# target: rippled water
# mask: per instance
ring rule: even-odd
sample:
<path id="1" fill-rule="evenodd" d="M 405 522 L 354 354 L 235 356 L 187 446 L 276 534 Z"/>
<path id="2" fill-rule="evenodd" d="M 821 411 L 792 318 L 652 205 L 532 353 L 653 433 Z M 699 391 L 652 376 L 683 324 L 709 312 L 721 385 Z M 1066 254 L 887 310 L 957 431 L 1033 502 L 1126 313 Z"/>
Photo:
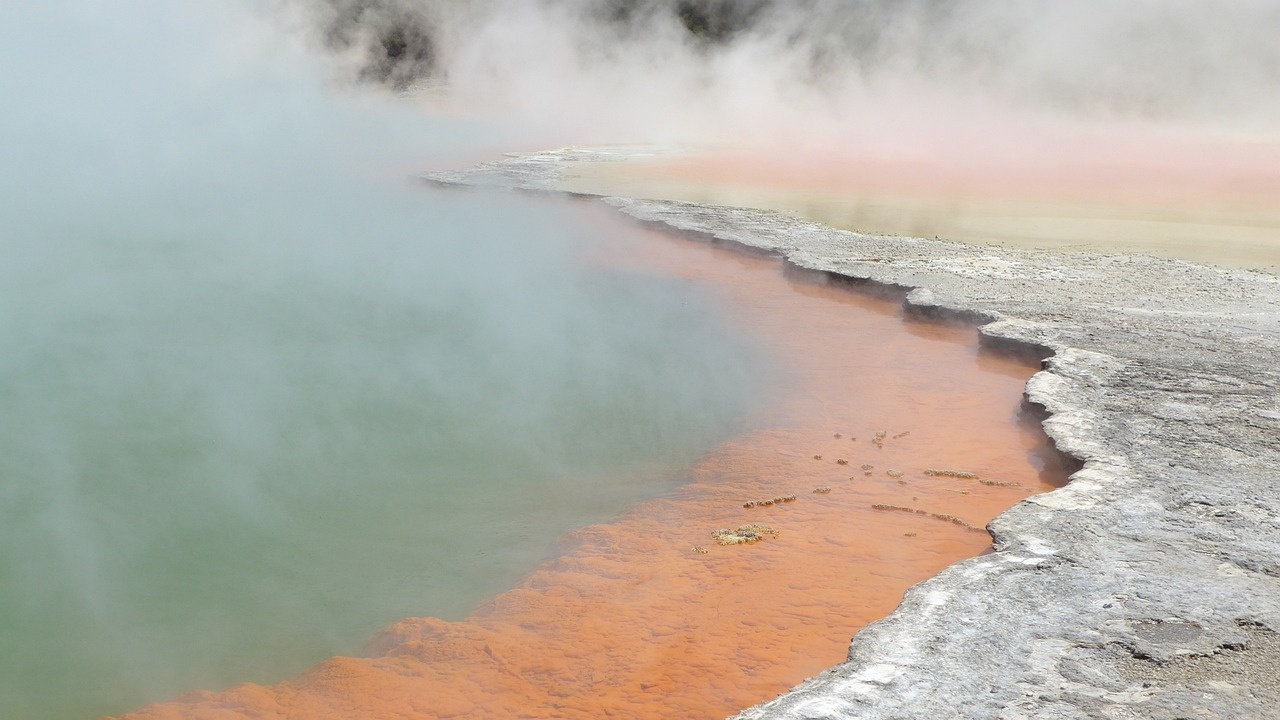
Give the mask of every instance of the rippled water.
<path id="1" fill-rule="evenodd" d="M 515 197 L 433 192 L 404 180 L 415 163 L 483 141 L 483 128 L 425 117 L 410 108 L 325 87 L 323 70 L 242 32 L 243 17 L 145 2 L 126 8 L 74 2 L 55 7 L 3 7 L 0 18 L 0 91 L 10 104 L 0 128 L 0 455 L 0 717 L 92 717 L 199 687 L 279 679 L 333 653 L 355 653 L 376 628 L 409 615 L 461 616 L 478 600 L 500 591 L 552 551 L 557 536 L 672 486 L 685 463 L 741 427 L 768 373 L 762 352 L 716 322 L 717 299 L 691 284 L 582 262 L 582 249 L 615 229 L 564 206 Z"/>

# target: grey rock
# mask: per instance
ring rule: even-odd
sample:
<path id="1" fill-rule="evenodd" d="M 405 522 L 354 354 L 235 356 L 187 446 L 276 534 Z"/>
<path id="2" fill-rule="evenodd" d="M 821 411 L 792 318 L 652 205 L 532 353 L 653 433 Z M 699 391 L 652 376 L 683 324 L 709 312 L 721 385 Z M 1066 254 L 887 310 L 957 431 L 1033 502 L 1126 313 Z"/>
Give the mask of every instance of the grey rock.
<path id="1" fill-rule="evenodd" d="M 1032 351 L 1048 358 L 1026 387 L 1026 399 L 1048 411 L 1043 427 L 1058 449 L 1083 463 L 1066 487 L 1025 500 L 989 523 L 996 552 L 954 565 L 910 590 L 895 613 L 858 633 L 846 661 L 772 701 L 741 713 L 741 720 L 835 718 L 1280 718 L 1280 316 L 1280 279 L 1262 272 L 1220 269 L 1153 257 L 996 248 L 840 231 L 775 212 L 607 196 L 604 201 L 636 219 L 782 256 L 797 267 L 902 291 L 910 313 L 978 322 L 983 343 Z M 551 191 L 571 163 L 611 159 L 619 154 L 578 149 L 518 156 L 472 170 L 433 177 L 434 181 Z"/>

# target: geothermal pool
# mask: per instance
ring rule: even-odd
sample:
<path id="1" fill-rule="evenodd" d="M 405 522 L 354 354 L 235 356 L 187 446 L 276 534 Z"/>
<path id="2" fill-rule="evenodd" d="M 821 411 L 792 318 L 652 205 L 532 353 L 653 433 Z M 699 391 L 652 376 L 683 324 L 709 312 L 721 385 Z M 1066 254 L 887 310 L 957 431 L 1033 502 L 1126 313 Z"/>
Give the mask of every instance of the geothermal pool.
<path id="1" fill-rule="evenodd" d="M 905 589 L 957 560 L 983 552 L 991 541 L 981 526 L 1012 503 L 1062 483 L 1065 475 L 1034 420 L 1020 411 L 1021 388 L 1036 366 L 978 350 L 974 329 L 909 322 L 900 316 L 898 300 L 831 284 L 823 277 L 789 275 L 778 262 L 621 224 L 601 206 L 578 207 L 599 229 L 580 259 L 598 273 L 635 272 L 655 283 L 690 283 L 719 302 L 719 323 L 754 342 L 776 361 L 773 391 L 748 404 L 749 427 L 675 472 L 666 491 L 565 536 L 554 559 L 530 569 L 513 588 L 484 601 L 460 621 L 439 620 L 430 606 L 376 635 L 363 651 L 327 661 L 283 684 L 194 693 L 128 716 L 142 718 L 198 717 L 228 706 L 244 717 L 266 717 L 281 711 L 298 716 L 519 717 L 720 717 L 769 698 L 844 658 L 850 635 L 893 609 Z M 711 533 L 756 524 L 760 542 L 721 546 Z M 529 501 L 531 506 L 562 503 L 575 492 L 570 484 Z M 785 500 L 746 508 L 746 503 L 777 498 Z M 613 482 L 606 468 L 599 482 Z"/>
<path id="2" fill-rule="evenodd" d="M 455 620 L 553 554 L 555 538 L 676 485 L 688 463 L 746 426 L 752 410 L 769 396 L 769 360 L 757 343 L 718 321 L 720 300 L 688 281 L 582 265 L 572 248 L 595 243 L 570 210 L 512 197 L 447 196 L 409 188 L 357 209 L 375 232 L 220 242 L 206 229 L 190 239 L 148 233 L 66 236 L 30 252 L 3 287 L 7 316 L 0 427 L 5 483 L 0 515 L 0 624 L 6 629 L 0 686 L 6 717 L 93 717 L 198 687 L 278 680 L 332 654 L 356 652 L 372 632 L 404 616 L 428 613 Z"/>
<path id="3" fill-rule="evenodd" d="M 472 152 L 492 139 L 478 122 L 434 118 L 376 92 L 335 91 L 318 65 L 280 46 L 277 31 L 243 18 L 241 7 L 71 4 L 0 9 L 0 94 L 13 99 L 0 119 L 0 460 L 0 718 L 85 718 L 118 713 L 195 688 L 281 680 L 333 654 L 354 653 L 381 627 L 419 613 L 457 620 L 555 553 L 557 537 L 674 487 L 688 463 L 745 428 L 774 383 L 768 351 L 720 321 L 721 301 L 691 282 L 590 265 L 581 256 L 601 231 L 570 208 L 519 197 L 427 193 L 410 174 L 449 153 Z M 51 38 L 80 52 L 49 56 Z"/>
<path id="4" fill-rule="evenodd" d="M 977 352 L 972 330 L 903 323 L 896 304 L 785 277 L 776 263 L 639 231 L 591 207 L 511 196 L 429 192 L 402 179 L 449 156 L 477 154 L 499 141 L 477 122 L 434 118 L 375 93 L 335 92 L 317 67 L 262 37 L 231 8 L 78 4 L 4 9 L 0 94 L 18 99 L 0 119 L 0 291 L 0 717 L 87 717 L 120 713 L 195 690 L 261 683 L 234 692 L 252 709 L 279 697 L 301 709 L 325 692 L 351 707 L 402 701 L 424 716 L 526 705 L 534 712 L 655 712 L 654 699 L 693 715 L 724 713 L 767 697 L 841 658 L 849 634 L 892 608 L 905 587 L 990 543 L 977 528 L 1006 506 L 1059 480 L 1035 426 L 1017 417 L 1022 384 L 1034 367 Z M 779 534 L 744 547 L 715 545 L 713 529 L 768 524 Z M 111 63 L 47 53 L 51 37 Z M 924 474 L 931 467 L 974 473 L 992 482 Z M 743 502 L 789 495 L 796 501 L 754 509 Z"/>

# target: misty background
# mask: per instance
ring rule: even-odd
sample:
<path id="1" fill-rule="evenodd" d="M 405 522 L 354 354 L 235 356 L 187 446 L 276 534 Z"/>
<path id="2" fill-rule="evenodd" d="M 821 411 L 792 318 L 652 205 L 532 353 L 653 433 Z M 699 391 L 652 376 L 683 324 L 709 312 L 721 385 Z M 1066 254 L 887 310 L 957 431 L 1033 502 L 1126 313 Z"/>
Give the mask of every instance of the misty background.
<path id="1" fill-rule="evenodd" d="M 503 134 L 479 119 L 434 117 L 378 88 L 335 88 L 333 68 L 292 40 L 262 4 L 73 1 L 0 5 L 0 380 L 0 717 L 88 719 L 194 689 L 280 680 L 332 654 L 356 654 L 378 628 L 412 614 L 458 618 L 554 552 L 557 537 L 678 484 L 682 466 L 740 429 L 769 382 L 768 359 L 721 321 L 719 298 L 681 281 L 585 263 L 586 250 L 628 241 L 627 228 L 565 201 L 430 190 L 411 175 L 425 165 L 486 148 Z"/>
<path id="2" fill-rule="evenodd" d="M 1195 0 L 1084 1 L 1053 3 L 1003 0 L 286 0 L 277 9 L 307 44 L 344 58 L 346 78 L 404 88 L 447 88 L 452 101 L 478 108 L 518 110 L 525 122 L 565 125 L 597 142 L 748 136 L 783 141 L 803 133 L 819 133 L 824 142 L 854 142 L 894 119 L 934 132 L 971 115 L 974 121 L 1017 115 L 1024 122 L 1138 123 L 1273 135 L 1280 115 L 1280 43 L 1280 3 L 1270 0 L 1217 3 Z"/>

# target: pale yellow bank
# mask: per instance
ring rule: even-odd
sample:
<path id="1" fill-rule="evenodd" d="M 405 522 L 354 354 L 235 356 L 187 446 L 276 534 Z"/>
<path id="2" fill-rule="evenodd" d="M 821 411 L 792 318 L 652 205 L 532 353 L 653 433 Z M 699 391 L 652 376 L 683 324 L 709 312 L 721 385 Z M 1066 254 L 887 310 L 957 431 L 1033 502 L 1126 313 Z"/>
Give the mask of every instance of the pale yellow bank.
<path id="1" fill-rule="evenodd" d="M 949 163 L 842 157 L 815 161 L 812 157 L 783 162 L 776 157 L 737 151 L 646 155 L 621 153 L 610 161 L 573 164 L 562 188 L 572 191 L 778 210 L 833 226 L 866 233 L 932 238 L 971 243 L 1052 249 L 1148 254 L 1214 265 L 1280 272 L 1280 144 L 1257 144 L 1179 155 L 1176 148 L 1162 155 L 1150 149 L 1143 157 L 1087 157 L 965 170 Z"/>

